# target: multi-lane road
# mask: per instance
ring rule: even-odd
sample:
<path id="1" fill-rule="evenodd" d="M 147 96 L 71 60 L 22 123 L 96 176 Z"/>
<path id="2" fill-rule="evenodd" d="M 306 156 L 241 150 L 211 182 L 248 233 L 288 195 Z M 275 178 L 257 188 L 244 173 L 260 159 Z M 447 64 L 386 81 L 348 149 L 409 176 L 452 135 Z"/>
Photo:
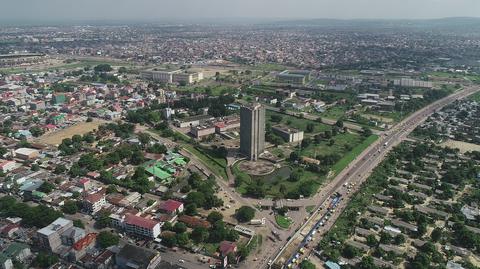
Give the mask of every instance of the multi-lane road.
<path id="1" fill-rule="evenodd" d="M 414 113 L 403 121 L 395 126 L 384 134 L 355 160 L 319 193 L 313 200 L 318 201 L 318 208 L 299 230 L 298 230 L 273 259 L 278 262 L 280 260 L 287 261 L 298 252 L 299 245 L 303 240 L 305 235 L 318 221 L 325 213 L 329 197 L 336 192 L 341 193 L 343 198 L 340 206 L 330 218 L 327 224 L 318 230 L 320 235 L 324 234 L 332 225 L 338 217 L 353 193 L 355 189 L 351 192 L 346 191 L 343 186 L 346 182 L 355 183 L 356 189 L 368 177 L 373 170 L 385 157 L 388 152 L 395 146 L 407 138 L 410 133 L 431 114 L 456 100 L 461 99 L 480 90 L 479 88 L 468 87 L 431 104 L 424 108 Z M 322 206 L 323 210 L 319 210 Z"/>
<path id="2" fill-rule="evenodd" d="M 321 235 L 328 231 L 341 213 L 351 196 L 372 171 L 385 157 L 388 152 L 396 145 L 407 138 L 408 134 L 431 114 L 437 110 L 454 101 L 465 97 L 478 91 L 478 88 L 467 87 L 462 90 L 433 103 L 411 115 L 403 121 L 380 135 L 380 138 L 356 158 L 353 162 L 312 198 L 296 200 L 288 203 L 292 206 L 304 207 L 308 205 L 317 205 L 316 209 L 311 216 L 303 209 L 296 217 L 296 226 L 291 230 L 279 230 L 274 223 L 274 217 L 265 211 L 257 211 L 256 218 L 266 217 L 267 221 L 266 229 L 279 231 L 281 239 L 273 242 L 265 238 L 260 252 L 250 257 L 248 261 L 239 267 L 269 268 L 269 260 L 274 262 L 282 258 L 287 261 L 298 251 L 299 245 L 303 240 L 305 236 L 326 213 L 326 209 L 331 195 L 337 192 L 342 193 L 342 201 L 338 208 L 330 217 L 327 223 L 318 229 L 318 235 Z M 229 196 L 240 204 L 252 206 L 271 203 L 271 200 L 258 200 L 240 196 L 229 183 L 220 179 L 218 183 Z M 207 167 L 194 155 L 182 149 L 181 153 L 188 156 L 200 167 L 208 171 Z M 343 186 L 347 182 L 355 184 L 354 190 L 347 191 Z M 147 132 L 159 140 L 166 143 L 170 141 L 144 129 Z M 310 246 L 316 244 L 317 242 L 311 242 Z M 352 130 L 359 126 L 351 126 Z M 320 240 L 320 236 L 317 237 L 316 241 Z M 308 216 L 308 220 L 302 223 Z M 298 229 L 292 230 L 301 225 Z M 308 250 L 305 254 L 309 254 Z"/>

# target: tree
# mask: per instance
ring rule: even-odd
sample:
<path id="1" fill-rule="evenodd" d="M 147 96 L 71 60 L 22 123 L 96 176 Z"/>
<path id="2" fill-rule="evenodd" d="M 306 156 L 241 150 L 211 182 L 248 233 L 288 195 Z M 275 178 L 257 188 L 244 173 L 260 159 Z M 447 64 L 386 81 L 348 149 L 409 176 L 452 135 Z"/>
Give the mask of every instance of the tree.
<path id="1" fill-rule="evenodd" d="M 185 214 L 191 216 L 193 216 L 197 214 L 197 205 L 194 203 L 190 203 L 185 206 Z"/>
<path id="2" fill-rule="evenodd" d="M 61 174 L 65 172 L 66 172 L 67 169 L 66 169 L 65 165 L 61 164 L 59 165 L 57 165 L 54 170 L 54 173 L 57 174 Z"/>
<path id="3" fill-rule="evenodd" d="M 144 146 L 150 143 L 151 139 L 151 136 L 149 134 L 145 133 L 139 133 L 138 136 L 138 138 L 141 144 Z"/>
<path id="4" fill-rule="evenodd" d="M 62 212 L 64 212 L 66 214 L 70 214 L 70 215 L 74 214 L 78 212 L 78 207 L 76 202 L 72 200 L 67 200 L 62 207 Z"/>
<path id="5" fill-rule="evenodd" d="M 364 137 L 368 137 L 372 135 L 373 134 L 372 130 L 366 127 L 363 127 L 362 130 L 362 134 Z"/>
<path id="6" fill-rule="evenodd" d="M 316 126 L 312 123 L 308 123 L 306 126 L 306 132 L 308 133 L 312 133 L 314 131 L 315 127 Z"/>
<path id="7" fill-rule="evenodd" d="M 189 240 L 188 234 L 184 232 L 183 233 L 179 233 L 176 235 L 176 239 L 177 243 L 180 247 L 184 247 L 188 244 Z"/>
<path id="8" fill-rule="evenodd" d="M 360 269 L 374 269 L 379 268 L 374 264 L 373 257 L 369 256 L 364 256 L 359 264 L 357 264 L 357 268 Z"/>
<path id="9" fill-rule="evenodd" d="M 395 244 L 400 245 L 404 243 L 405 243 L 405 236 L 401 234 L 397 234 L 399 235 L 395 236 L 394 240 Z"/>
<path id="10" fill-rule="evenodd" d="M 44 182 L 39 188 L 38 190 L 41 192 L 42 192 L 47 194 L 52 192 L 55 186 L 51 183 L 49 182 Z"/>
<path id="11" fill-rule="evenodd" d="M 300 263 L 300 268 L 303 269 L 315 269 L 316 267 L 315 265 L 308 260 L 303 260 L 301 264 Z"/>
<path id="12" fill-rule="evenodd" d="M 358 250 L 354 247 L 350 245 L 346 245 L 343 249 L 342 253 L 345 258 L 351 259 L 357 256 L 358 254 Z"/>
<path id="13" fill-rule="evenodd" d="M 373 247 L 377 245 L 378 243 L 377 239 L 376 239 L 375 235 L 371 234 L 366 237 L 367 241 L 367 245 L 371 247 Z"/>
<path id="14" fill-rule="evenodd" d="M 218 221 L 223 220 L 223 216 L 220 212 L 214 211 L 213 211 L 208 215 L 207 220 L 208 221 L 212 224 Z"/>
<path id="15" fill-rule="evenodd" d="M 196 244 L 203 243 L 209 236 L 209 234 L 207 229 L 203 227 L 198 227 L 194 228 L 190 236 L 190 237 Z"/>
<path id="16" fill-rule="evenodd" d="M 187 204 L 194 204 L 198 207 L 203 207 L 205 203 L 205 196 L 203 193 L 199 192 L 189 192 L 191 193 L 187 194 L 186 201 Z"/>
<path id="17" fill-rule="evenodd" d="M 57 263 L 59 260 L 59 259 L 56 255 L 45 253 L 47 252 L 40 252 L 33 261 L 31 266 L 43 268 L 48 268 L 53 265 Z"/>
<path id="18" fill-rule="evenodd" d="M 127 68 L 122 66 L 122 67 L 119 68 L 118 71 L 120 74 L 128 73 L 126 72 L 128 71 Z"/>
<path id="19" fill-rule="evenodd" d="M 236 217 L 239 222 L 247 222 L 253 219 L 255 215 L 255 210 L 251 207 L 247 206 L 243 206 L 237 210 L 236 213 Z"/>
<path id="20" fill-rule="evenodd" d="M 35 172 L 40 170 L 40 166 L 38 164 L 34 163 L 31 165 L 31 170 Z"/>
<path id="21" fill-rule="evenodd" d="M 431 237 L 434 242 L 438 242 L 441 239 L 442 235 L 442 229 L 437 227 L 438 228 L 433 229 L 432 234 L 431 232 Z"/>
<path id="22" fill-rule="evenodd" d="M 73 224 L 75 227 L 82 228 L 82 229 L 86 227 L 85 226 L 83 222 L 79 219 L 75 219 L 77 220 L 73 220 Z"/>
<path id="23" fill-rule="evenodd" d="M 173 231 L 177 233 L 183 233 L 187 230 L 187 226 L 183 223 L 181 222 L 177 222 L 173 227 Z"/>
<path id="24" fill-rule="evenodd" d="M 108 231 L 103 231 L 99 233 L 96 240 L 97 240 L 98 245 L 102 248 L 106 248 L 111 246 L 116 245 L 119 243 L 119 236 Z"/>
<path id="25" fill-rule="evenodd" d="M 96 222 L 95 225 L 100 229 L 104 228 L 109 226 L 111 222 L 110 217 L 110 213 L 105 211 L 101 211 L 103 212 L 100 212 Z"/>
<path id="26" fill-rule="evenodd" d="M 98 73 L 103 72 L 109 72 L 113 70 L 111 66 L 108 64 L 100 64 L 94 67 L 94 71 Z"/>
<path id="27" fill-rule="evenodd" d="M 40 127 L 36 126 L 33 127 L 29 129 L 30 132 L 34 137 L 38 137 L 44 134 L 44 132 Z"/>

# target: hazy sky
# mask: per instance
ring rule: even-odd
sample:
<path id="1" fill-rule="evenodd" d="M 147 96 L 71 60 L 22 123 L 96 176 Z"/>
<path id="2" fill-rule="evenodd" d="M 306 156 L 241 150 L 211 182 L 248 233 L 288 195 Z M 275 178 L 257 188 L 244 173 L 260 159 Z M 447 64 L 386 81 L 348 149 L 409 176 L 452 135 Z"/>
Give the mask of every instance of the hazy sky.
<path id="1" fill-rule="evenodd" d="M 344 19 L 355 18 L 434 18 L 468 16 L 473 17 L 480 17 L 480 0 L 167 0 L 11 0 L 0 0 L 0 21 L 7 21 L 32 21 L 105 20 L 154 20 L 159 21 L 173 19 L 188 20 L 202 18 L 299 18 L 340 18 Z"/>

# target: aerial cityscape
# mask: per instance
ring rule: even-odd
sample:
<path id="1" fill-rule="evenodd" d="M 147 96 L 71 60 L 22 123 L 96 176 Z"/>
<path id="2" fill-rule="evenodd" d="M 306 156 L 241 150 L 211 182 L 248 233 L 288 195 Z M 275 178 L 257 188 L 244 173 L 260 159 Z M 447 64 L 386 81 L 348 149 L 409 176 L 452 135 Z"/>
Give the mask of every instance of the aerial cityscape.
<path id="1" fill-rule="evenodd" d="M 286 1 L 217 1 L 122 1 L 102 0 L 81 2 L 45 0 L 42 5 L 31 0 L 6 2 L 0 17 L 0 268 L 111 269 L 192 269 L 211 268 L 306 269 L 371 269 L 390 268 L 413 269 L 480 269 L 480 17 L 480 2 L 460 0 L 454 6 L 448 1 L 418 0 L 418 9 L 407 15 L 404 8 L 416 9 L 413 4 L 391 3 L 392 7 L 374 0 L 380 11 L 372 11 L 353 0 L 350 7 L 327 1 L 298 0 L 298 6 Z M 194 16 L 201 3 L 207 5 L 201 16 Z M 86 15 L 87 6 L 99 5 Z"/>

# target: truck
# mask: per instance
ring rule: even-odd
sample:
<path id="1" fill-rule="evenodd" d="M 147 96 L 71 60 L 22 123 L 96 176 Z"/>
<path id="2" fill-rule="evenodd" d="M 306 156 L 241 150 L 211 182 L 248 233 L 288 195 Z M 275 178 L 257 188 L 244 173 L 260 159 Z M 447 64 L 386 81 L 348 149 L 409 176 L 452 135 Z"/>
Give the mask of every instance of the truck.
<path id="1" fill-rule="evenodd" d="M 263 219 L 253 219 L 250 221 L 250 225 L 259 226 L 264 226 L 266 222 L 265 218 L 261 218 Z"/>

